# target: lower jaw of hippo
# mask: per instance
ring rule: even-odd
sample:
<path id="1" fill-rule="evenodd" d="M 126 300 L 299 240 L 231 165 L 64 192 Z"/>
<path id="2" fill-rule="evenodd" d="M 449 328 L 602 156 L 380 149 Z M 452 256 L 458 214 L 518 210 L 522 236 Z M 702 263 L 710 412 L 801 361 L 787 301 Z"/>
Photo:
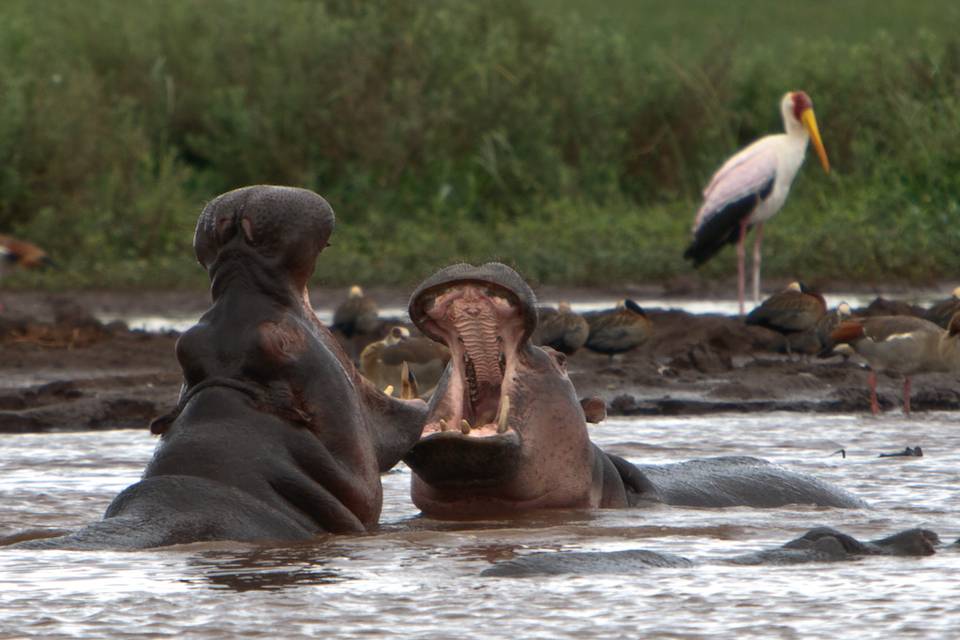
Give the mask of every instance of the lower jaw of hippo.
<path id="1" fill-rule="evenodd" d="M 494 286 L 454 285 L 435 299 L 427 313 L 433 323 L 433 331 L 441 336 L 451 352 L 449 375 L 441 397 L 436 398 L 419 441 L 404 458 L 420 478 L 435 488 L 494 486 L 507 480 L 520 468 L 522 436 L 514 427 L 522 410 L 522 393 L 515 383 L 520 369 L 518 350 L 523 338 L 523 317 L 517 301 L 505 293 L 501 296 Z"/>
<path id="2" fill-rule="evenodd" d="M 438 490 L 467 488 L 478 489 L 497 487 L 509 481 L 521 466 L 522 449 L 517 432 L 513 432 L 481 438 L 465 436 L 458 432 L 441 432 L 432 434 L 421 440 L 408 452 L 404 459 L 424 482 Z"/>

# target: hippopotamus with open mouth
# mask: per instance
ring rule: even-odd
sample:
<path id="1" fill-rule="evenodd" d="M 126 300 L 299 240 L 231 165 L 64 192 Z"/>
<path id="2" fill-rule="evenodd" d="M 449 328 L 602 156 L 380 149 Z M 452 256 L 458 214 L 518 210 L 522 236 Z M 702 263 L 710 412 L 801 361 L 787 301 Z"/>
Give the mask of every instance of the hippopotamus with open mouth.
<path id="1" fill-rule="evenodd" d="M 255 186 L 230 191 L 209 202 L 199 217 L 194 240 L 195 254 L 210 276 L 213 306 L 178 341 L 177 352 L 184 378 L 179 404 L 173 412 L 154 421 L 150 428 L 162 438 L 140 481 L 121 492 L 108 507 L 104 519 L 66 536 L 22 543 L 30 547 L 141 548 L 211 540 L 288 541 L 306 540 L 324 532 L 362 532 L 376 525 L 382 505 L 380 474 L 395 465 L 419 436 L 427 412 L 424 401 L 390 398 L 361 377 L 332 335 L 315 316 L 308 297 L 307 282 L 334 228 L 334 213 L 326 201 L 311 191 L 289 187 Z"/>
<path id="2" fill-rule="evenodd" d="M 478 266 L 459 264 L 446 267 L 423 282 L 413 293 L 408 307 L 411 319 L 424 334 L 450 348 L 451 360 L 431 399 L 422 436 L 403 459 L 413 470 L 412 499 L 426 516 L 451 519 L 509 515 L 533 509 L 558 508 L 628 507 L 650 502 L 695 506 L 750 506 L 773 507 L 793 503 L 846 507 L 866 506 L 859 498 L 812 477 L 795 473 L 756 458 L 732 457 L 695 460 L 673 465 L 636 466 L 619 457 L 603 452 L 589 440 L 582 407 L 565 370 L 565 356 L 551 349 L 535 346 L 529 340 L 537 324 L 536 297 L 517 272 L 498 262 Z"/>

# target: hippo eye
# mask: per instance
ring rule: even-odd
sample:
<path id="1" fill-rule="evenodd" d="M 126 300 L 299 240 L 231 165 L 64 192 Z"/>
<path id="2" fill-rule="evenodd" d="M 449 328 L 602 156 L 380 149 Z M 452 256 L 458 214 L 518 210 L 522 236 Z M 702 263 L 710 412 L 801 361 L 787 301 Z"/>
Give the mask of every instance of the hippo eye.
<path id="1" fill-rule="evenodd" d="M 567 361 L 567 356 L 563 352 L 553 351 L 552 355 L 557 365 L 561 370 L 565 370 Z"/>

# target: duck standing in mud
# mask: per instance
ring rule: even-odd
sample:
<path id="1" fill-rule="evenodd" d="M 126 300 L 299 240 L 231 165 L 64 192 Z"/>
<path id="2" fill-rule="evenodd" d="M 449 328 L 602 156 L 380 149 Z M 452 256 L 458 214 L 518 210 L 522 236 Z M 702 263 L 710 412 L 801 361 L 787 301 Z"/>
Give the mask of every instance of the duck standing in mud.
<path id="1" fill-rule="evenodd" d="M 589 332 L 585 345 L 588 350 L 607 355 L 612 359 L 615 355 L 633 350 L 647 342 L 652 332 L 652 325 L 643 309 L 631 299 L 626 299 L 619 302 L 615 309 L 584 314 L 589 327 Z"/>
<path id="2" fill-rule="evenodd" d="M 794 335 L 814 330 L 827 312 L 826 303 L 822 295 L 800 282 L 793 282 L 783 290 L 770 296 L 748 314 L 745 320 L 746 324 L 765 327 L 784 336 L 784 345 L 788 355 L 792 355 L 791 339 Z"/>
<path id="3" fill-rule="evenodd" d="M 590 333 L 590 325 L 582 315 L 572 310 L 570 303 L 566 301 L 561 301 L 556 309 L 544 306 L 538 307 L 538 326 L 532 337 L 533 344 L 541 346 L 548 346 L 567 355 L 572 355 L 585 345 Z"/>
<path id="4" fill-rule="evenodd" d="M 874 316 L 849 320 L 841 323 L 830 335 L 835 343 L 848 345 L 868 362 L 870 369 L 868 377 L 871 412 L 877 416 L 880 411 L 876 389 L 878 372 L 889 372 L 903 377 L 903 413 L 910 415 L 911 375 L 924 372 L 949 371 L 960 372 L 960 311 L 953 315 L 945 330 L 928 320 L 911 316 Z"/>

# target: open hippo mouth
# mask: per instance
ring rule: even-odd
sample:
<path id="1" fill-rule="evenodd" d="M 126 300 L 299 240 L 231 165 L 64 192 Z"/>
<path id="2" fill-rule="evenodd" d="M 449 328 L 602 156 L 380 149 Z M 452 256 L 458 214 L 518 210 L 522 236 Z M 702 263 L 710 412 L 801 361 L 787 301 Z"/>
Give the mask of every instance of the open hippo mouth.
<path id="1" fill-rule="evenodd" d="M 521 422 L 523 392 L 518 383 L 522 349 L 536 323 L 536 313 L 530 288 L 518 278 L 521 287 L 508 276 L 516 272 L 495 263 L 478 267 L 455 265 L 440 272 L 420 286 L 411 298 L 411 318 L 426 335 L 447 345 L 452 356 L 446 374 L 437 388 L 420 440 L 404 458 L 417 474 L 433 486 L 495 484 L 516 471 L 521 453 L 521 435 L 516 428 Z"/>

